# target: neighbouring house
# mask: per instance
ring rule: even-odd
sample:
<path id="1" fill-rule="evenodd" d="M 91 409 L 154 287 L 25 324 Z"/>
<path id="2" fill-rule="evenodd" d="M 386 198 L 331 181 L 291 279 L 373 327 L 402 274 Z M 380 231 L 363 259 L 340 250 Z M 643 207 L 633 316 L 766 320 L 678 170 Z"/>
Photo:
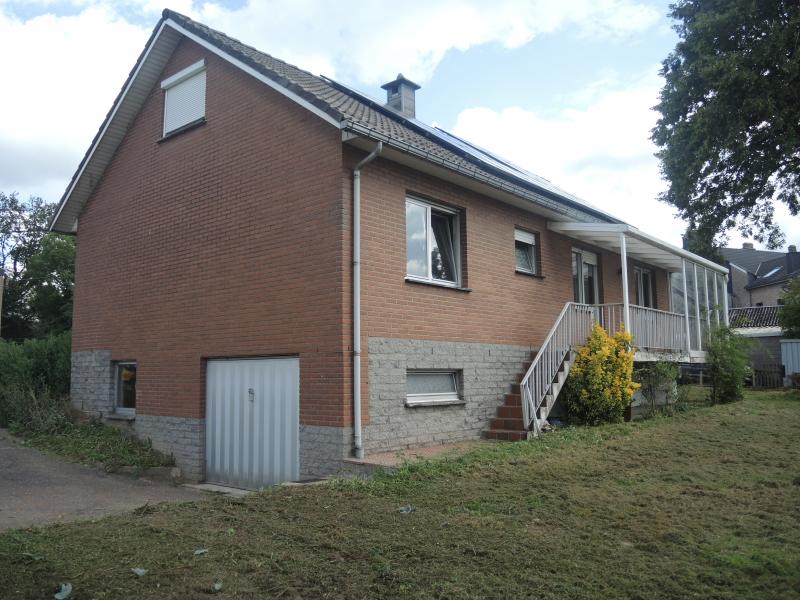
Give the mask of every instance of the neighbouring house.
<path id="1" fill-rule="evenodd" d="M 729 309 L 729 322 L 734 331 L 750 340 L 749 356 L 751 368 L 753 372 L 752 383 L 754 387 L 774 388 L 783 386 L 783 380 L 781 354 L 781 341 L 783 334 L 779 321 L 780 305 L 733 308 Z"/>
<path id="2" fill-rule="evenodd" d="M 174 456 L 187 478 L 253 488 L 280 481 L 323 476 L 348 469 L 351 460 L 378 452 L 472 438 L 521 439 L 538 432 L 554 407 L 578 346 L 596 322 L 613 332 L 625 321 L 634 336 L 637 360 L 703 361 L 708 326 L 726 321 L 725 268 L 649 235 L 475 145 L 414 118 L 418 86 L 401 75 L 385 85 L 386 102 L 377 101 L 327 78 L 310 74 L 174 12 L 165 11 L 68 186 L 51 227 L 77 236 L 71 399 L 78 409 L 124 425 Z"/>
<path id="3" fill-rule="evenodd" d="M 787 253 L 754 249 L 753 243 L 744 242 L 741 248 L 721 248 L 720 253 L 728 264 L 729 270 L 729 281 L 730 307 L 737 308 L 756 306 L 776 306 L 782 302 L 781 297 L 788 281 L 800 275 L 800 256 L 795 245 L 790 245 Z"/>

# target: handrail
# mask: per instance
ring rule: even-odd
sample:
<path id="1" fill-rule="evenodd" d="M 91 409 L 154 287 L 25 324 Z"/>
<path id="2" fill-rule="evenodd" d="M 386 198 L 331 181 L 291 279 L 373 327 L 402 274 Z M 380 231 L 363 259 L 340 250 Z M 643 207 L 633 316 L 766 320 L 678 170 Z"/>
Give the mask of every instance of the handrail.
<path id="1" fill-rule="evenodd" d="M 631 324 L 623 324 L 623 307 L 622 303 L 588 304 L 566 302 L 520 383 L 521 403 L 525 427 L 538 435 L 551 405 L 544 409 L 546 414 L 541 414 L 543 402 L 549 393 L 558 394 L 553 386 L 568 354 L 585 343 L 594 324 L 598 323 L 612 335 L 625 326 L 633 333 L 636 350 L 650 352 L 688 353 L 685 331 L 684 315 L 636 305 L 629 305 Z"/>

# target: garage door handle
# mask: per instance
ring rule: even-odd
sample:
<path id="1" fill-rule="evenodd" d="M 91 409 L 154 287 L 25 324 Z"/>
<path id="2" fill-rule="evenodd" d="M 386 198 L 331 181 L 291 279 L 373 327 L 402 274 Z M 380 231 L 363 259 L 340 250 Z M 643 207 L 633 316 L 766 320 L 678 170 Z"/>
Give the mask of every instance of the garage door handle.
<path id="1" fill-rule="evenodd" d="M 248 397 L 250 402 L 254 402 L 255 393 L 253 388 L 249 388 L 248 391 Z"/>

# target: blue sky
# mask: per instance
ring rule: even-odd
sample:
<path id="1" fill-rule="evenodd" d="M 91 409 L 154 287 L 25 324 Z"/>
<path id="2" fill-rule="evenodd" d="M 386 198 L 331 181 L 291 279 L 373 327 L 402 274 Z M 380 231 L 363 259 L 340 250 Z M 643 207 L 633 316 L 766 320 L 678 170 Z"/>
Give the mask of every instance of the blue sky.
<path id="1" fill-rule="evenodd" d="M 652 111 L 661 85 L 658 68 L 677 40 L 667 16 L 668 1 L 647 0 L 423 0 L 354 2 L 321 0 L 208 2 L 174 0 L 168 6 L 269 53 L 317 73 L 327 75 L 380 99 L 385 94 L 379 87 L 399 72 L 422 85 L 417 97 L 417 118 L 440 126 L 496 152 L 639 227 L 678 245 L 684 226 L 656 197 L 664 188 L 648 134 L 658 116 Z M 14 93 L 0 95 L 0 114 L 13 115 L 0 126 L 0 190 L 57 201 L 160 15 L 164 1 L 35 0 L 24 2 L 0 0 L 0 79 L 13 84 Z M 799 220 L 787 218 L 787 244 L 800 239 Z M 731 244 L 742 242 L 734 233 Z"/>

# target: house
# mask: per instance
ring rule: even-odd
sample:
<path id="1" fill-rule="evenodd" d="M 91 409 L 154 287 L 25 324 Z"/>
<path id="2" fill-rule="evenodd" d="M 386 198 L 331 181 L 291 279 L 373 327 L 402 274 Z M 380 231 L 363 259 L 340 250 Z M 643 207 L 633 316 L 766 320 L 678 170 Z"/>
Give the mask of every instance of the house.
<path id="1" fill-rule="evenodd" d="M 386 103 L 376 101 L 327 78 L 313 75 L 166 9 L 70 183 L 52 222 L 53 230 L 77 235 L 71 399 L 77 408 L 125 426 L 174 455 L 186 478 L 254 488 L 279 481 L 324 476 L 349 468 L 349 460 L 381 451 L 473 438 L 520 439 L 539 432 L 557 399 L 576 349 L 596 321 L 613 331 L 625 321 L 634 335 L 638 360 L 702 361 L 708 326 L 725 321 L 725 268 L 647 234 L 471 143 L 414 119 L 417 85 L 401 75 L 385 85 Z"/>
<path id="2" fill-rule="evenodd" d="M 789 245 L 787 253 L 754 249 L 753 244 L 745 242 L 741 248 L 721 248 L 720 253 L 729 266 L 729 281 L 730 307 L 737 308 L 756 306 L 776 306 L 782 303 L 781 297 L 787 282 L 800 275 L 800 258 L 795 245 Z"/>

